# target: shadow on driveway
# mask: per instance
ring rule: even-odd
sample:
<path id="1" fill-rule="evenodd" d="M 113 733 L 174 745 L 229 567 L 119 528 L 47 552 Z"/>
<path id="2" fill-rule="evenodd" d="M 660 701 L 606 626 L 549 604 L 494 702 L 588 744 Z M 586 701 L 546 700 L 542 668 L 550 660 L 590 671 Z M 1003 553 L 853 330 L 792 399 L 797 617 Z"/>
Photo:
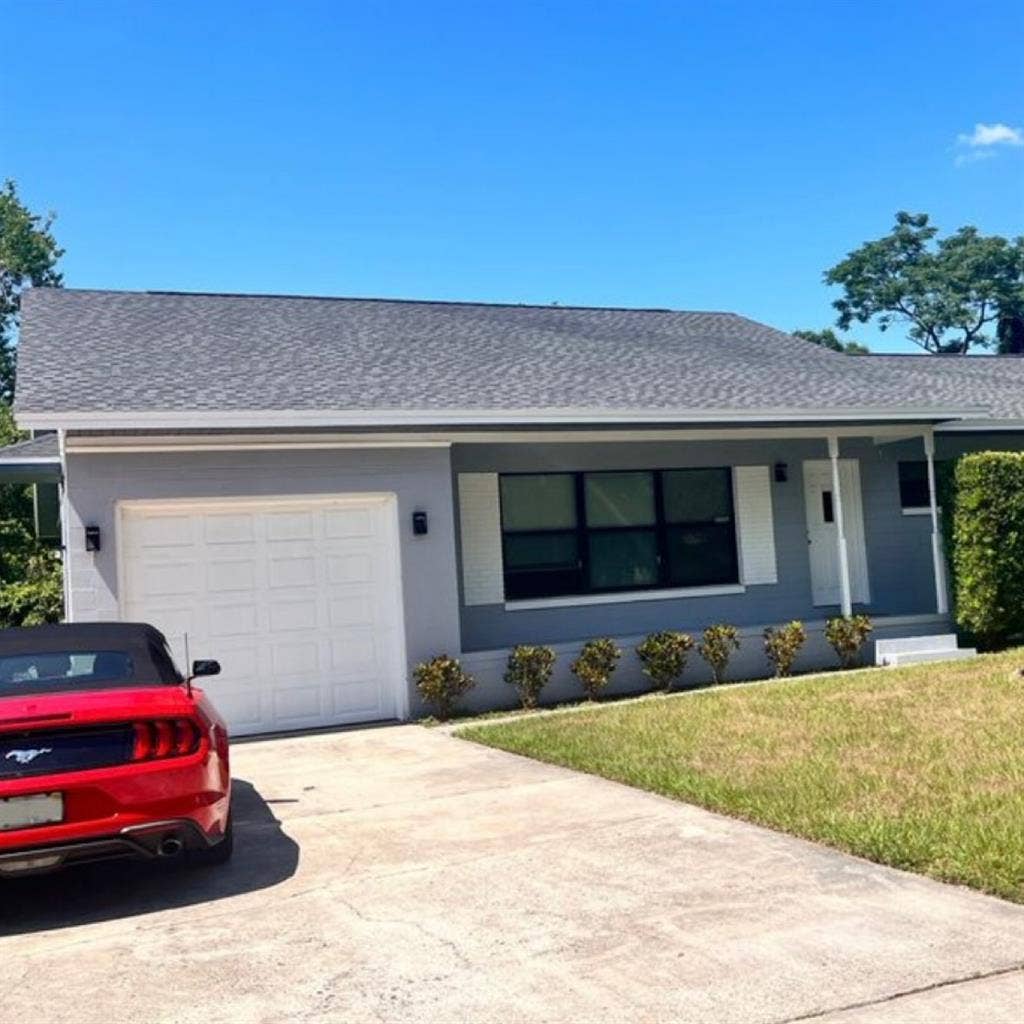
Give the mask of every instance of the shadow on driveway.
<path id="1" fill-rule="evenodd" d="M 299 862 L 299 846 L 283 832 L 270 807 L 250 782 L 233 778 L 232 788 L 235 846 L 232 861 L 222 866 L 189 868 L 179 861 L 154 861 L 114 860 L 76 867 L 55 874 L 0 881 L 0 936 L 67 927 L 204 903 L 277 885 L 293 875 Z"/>

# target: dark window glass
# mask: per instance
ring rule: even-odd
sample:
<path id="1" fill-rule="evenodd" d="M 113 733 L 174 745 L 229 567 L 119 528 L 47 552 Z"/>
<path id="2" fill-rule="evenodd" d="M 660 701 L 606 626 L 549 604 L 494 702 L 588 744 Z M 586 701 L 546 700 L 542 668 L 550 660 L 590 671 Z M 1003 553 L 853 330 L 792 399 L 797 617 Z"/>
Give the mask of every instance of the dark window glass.
<path id="1" fill-rule="evenodd" d="M 558 529 L 575 528 L 577 524 L 575 481 L 573 474 L 533 474 L 527 475 L 502 476 L 500 480 L 501 502 L 503 526 L 506 531 L 517 530 Z"/>
<path id="2" fill-rule="evenodd" d="M 688 587 L 738 583 L 738 563 L 734 527 L 730 524 L 707 524 L 670 527 L 667 532 L 669 582 L 671 586 Z"/>
<path id="3" fill-rule="evenodd" d="M 580 474 L 530 474 L 503 476 L 500 480 L 506 599 L 519 599 L 657 588 L 706 586 L 738 582 L 738 559 L 735 533 L 731 471 L 726 468 L 682 470 L 604 472 Z"/>
<path id="4" fill-rule="evenodd" d="M 834 512 L 833 495 L 830 490 L 822 490 L 822 514 L 824 523 L 829 524 L 834 523 Z"/>
<path id="5" fill-rule="evenodd" d="M 731 475 L 728 470 L 716 468 L 672 471 L 663 472 L 664 507 L 666 522 L 674 523 L 731 522 L 733 517 Z"/>
<path id="6" fill-rule="evenodd" d="M 585 499 L 586 523 L 589 528 L 601 527 L 640 526 L 654 525 L 656 520 L 654 481 L 654 474 L 649 472 L 618 472 L 614 473 L 590 473 L 585 475 Z"/>
<path id="7" fill-rule="evenodd" d="M 660 583 L 657 533 L 653 530 L 592 531 L 589 536 L 590 587 L 595 590 L 634 589 L 654 586 Z"/>
<path id="8" fill-rule="evenodd" d="M 930 506 L 930 500 L 927 470 L 927 461 L 901 461 L 898 466 L 899 476 L 900 500 L 902 508 L 921 508 Z"/>

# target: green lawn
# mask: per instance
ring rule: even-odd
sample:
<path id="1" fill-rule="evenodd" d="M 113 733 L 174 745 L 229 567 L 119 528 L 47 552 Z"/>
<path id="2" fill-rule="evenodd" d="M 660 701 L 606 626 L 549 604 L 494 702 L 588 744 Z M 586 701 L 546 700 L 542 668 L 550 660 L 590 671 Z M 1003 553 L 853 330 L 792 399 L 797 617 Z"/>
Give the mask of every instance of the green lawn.
<path id="1" fill-rule="evenodd" d="M 503 723 L 466 725 L 457 734 L 481 743 L 609 778 L 822 842 L 872 860 L 971 886 L 1024 904 L 1024 679 L 1016 673 L 1024 664 L 1024 648 L 971 661 L 788 681 L 752 687 L 729 687 L 546 715 L 536 714 Z"/>

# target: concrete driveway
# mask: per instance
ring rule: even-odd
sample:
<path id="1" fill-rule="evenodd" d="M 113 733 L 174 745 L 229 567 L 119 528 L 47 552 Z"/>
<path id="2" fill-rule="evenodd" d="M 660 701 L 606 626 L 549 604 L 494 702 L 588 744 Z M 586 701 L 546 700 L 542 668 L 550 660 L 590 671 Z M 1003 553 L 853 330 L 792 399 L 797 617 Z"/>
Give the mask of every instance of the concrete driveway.
<path id="1" fill-rule="evenodd" d="M 754 1021 L 907 1022 L 965 1019 L 1018 1024 L 1024 1015 L 1024 908 L 865 863 L 802 842 L 617 785 L 471 745 L 438 732 L 409 725 L 241 744 L 235 748 L 238 826 L 237 858 L 229 868 L 194 872 L 102 864 L 57 877 L 8 883 L 0 891 L 0 1020 L 93 1022 L 139 1018 L 154 1022 L 317 1021 Z"/>

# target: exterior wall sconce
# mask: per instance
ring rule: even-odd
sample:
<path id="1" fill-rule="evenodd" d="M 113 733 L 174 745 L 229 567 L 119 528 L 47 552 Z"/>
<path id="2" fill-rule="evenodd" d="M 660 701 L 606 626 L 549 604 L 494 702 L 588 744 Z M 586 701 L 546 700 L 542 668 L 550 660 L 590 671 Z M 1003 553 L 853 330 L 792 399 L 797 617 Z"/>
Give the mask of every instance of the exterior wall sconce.
<path id="1" fill-rule="evenodd" d="M 85 550 L 88 552 L 99 552 L 101 549 L 101 532 L 99 526 L 92 525 L 85 527 Z"/>
<path id="2" fill-rule="evenodd" d="M 788 467 L 787 463 L 781 461 L 774 464 L 774 480 L 778 483 L 785 483 L 788 479 Z"/>
<path id="3" fill-rule="evenodd" d="M 428 534 L 428 519 L 426 511 L 414 511 L 412 515 L 413 536 L 423 536 Z"/>

